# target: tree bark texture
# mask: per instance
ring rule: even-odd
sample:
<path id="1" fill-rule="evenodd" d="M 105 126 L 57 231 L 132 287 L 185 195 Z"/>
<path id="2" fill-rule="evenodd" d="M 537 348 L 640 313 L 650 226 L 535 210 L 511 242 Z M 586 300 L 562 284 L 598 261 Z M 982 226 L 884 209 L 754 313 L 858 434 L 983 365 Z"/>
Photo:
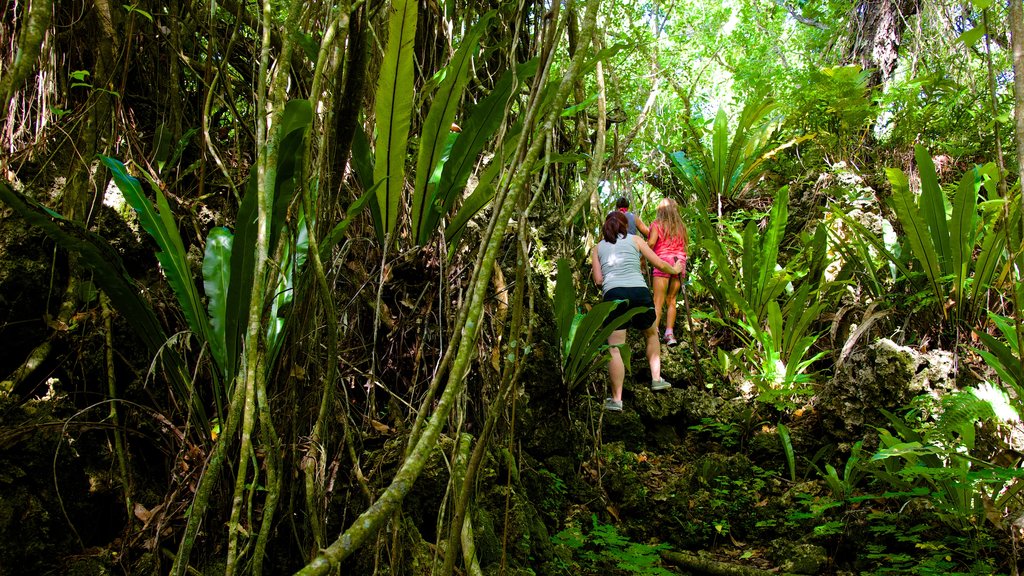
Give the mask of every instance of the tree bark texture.
<path id="1" fill-rule="evenodd" d="M 908 18 L 918 13 L 920 7 L 919 0 L 858 0 L 852 12 L 849 36 L 849 45 L 846 57 L 847 62 L 860 65 L 862 69 L 873 71 L 869 80 L 869 87 L 883 85 L 890 80 L 897 66 L 899 49 Z"/>

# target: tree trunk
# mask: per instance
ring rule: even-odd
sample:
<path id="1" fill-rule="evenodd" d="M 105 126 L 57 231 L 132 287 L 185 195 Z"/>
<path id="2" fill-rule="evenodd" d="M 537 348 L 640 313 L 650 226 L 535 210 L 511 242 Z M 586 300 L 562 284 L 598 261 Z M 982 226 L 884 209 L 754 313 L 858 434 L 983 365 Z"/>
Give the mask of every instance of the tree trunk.
<path id="1" fill-rule="evenodd" d="M 847 62 L 858 64 L 865 70 L 873 70 L 869 80 L 869 87 L 884 85 L 890 80 L 897 66 L 898 52 L 907 20 L 919 11 L 919 0 L 858 0 L 852 12 L 848 51 L 846 57 Z"/>

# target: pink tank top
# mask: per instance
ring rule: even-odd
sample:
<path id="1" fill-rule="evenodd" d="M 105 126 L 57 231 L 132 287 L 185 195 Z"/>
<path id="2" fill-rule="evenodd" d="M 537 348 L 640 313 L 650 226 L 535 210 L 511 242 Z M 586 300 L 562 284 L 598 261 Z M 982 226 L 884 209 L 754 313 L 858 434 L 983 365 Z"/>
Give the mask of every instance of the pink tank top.
<path id="1" fill-rule="evenodd" d="M 687 247 L 683 237 L 668 237 L 659 222 L 656 221 L 651 224 L 652 235 L 656 229 L 658 237 L 652 250 L 660 257 L 670 263 L 674 262 L 673 257 L 681 259 L 685 258 L 687 253 Z"/>

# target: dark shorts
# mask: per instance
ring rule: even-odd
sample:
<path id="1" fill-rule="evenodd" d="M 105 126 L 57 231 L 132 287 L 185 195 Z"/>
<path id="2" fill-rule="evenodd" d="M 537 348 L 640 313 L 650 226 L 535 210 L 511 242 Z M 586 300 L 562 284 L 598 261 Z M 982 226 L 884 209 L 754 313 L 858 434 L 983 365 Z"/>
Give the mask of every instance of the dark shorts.
<path id="1" fill-rule="evenodd" d="M 605 321 L 605 325 L 634 307 L 642 307 L 647 309 L 635 315 L 627 322 L 626 326 L 641 330 L 647 329 L 653 326 L 656 320 L 653 300 L 650 290 L 646 287 L 631 287 L 627 288 L 613 288 L 604 295 L 603 301 L 625 300 L 614 308 Z"/>

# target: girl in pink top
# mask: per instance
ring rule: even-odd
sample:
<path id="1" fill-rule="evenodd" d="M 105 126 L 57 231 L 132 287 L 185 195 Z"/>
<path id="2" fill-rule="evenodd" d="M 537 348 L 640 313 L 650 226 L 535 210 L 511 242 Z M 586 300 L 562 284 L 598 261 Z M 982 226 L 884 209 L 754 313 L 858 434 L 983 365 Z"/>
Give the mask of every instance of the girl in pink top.
<path id="1" fill-rule="evenodd" d="M 654 270 L 653 284 L 655 312 L 660 324 L 661 312 L 667 296 L 668 304 L 664 337 L 666 344 L 671 347 L 677 344 L 673 331 L 676 315 L 676 300 L 681 284 L 682 279 L 686 273 L 686 265 L 688 241 L 687 229 L 680 215 L 677 203 L 672 198 L 665 198 L 658 205 L 656 219 L 650 226 L 648 243 L 658 257 L 670 263 L 682 262 L 682 273 L 678 275 L 670 275 L 660 270 Z"/>

